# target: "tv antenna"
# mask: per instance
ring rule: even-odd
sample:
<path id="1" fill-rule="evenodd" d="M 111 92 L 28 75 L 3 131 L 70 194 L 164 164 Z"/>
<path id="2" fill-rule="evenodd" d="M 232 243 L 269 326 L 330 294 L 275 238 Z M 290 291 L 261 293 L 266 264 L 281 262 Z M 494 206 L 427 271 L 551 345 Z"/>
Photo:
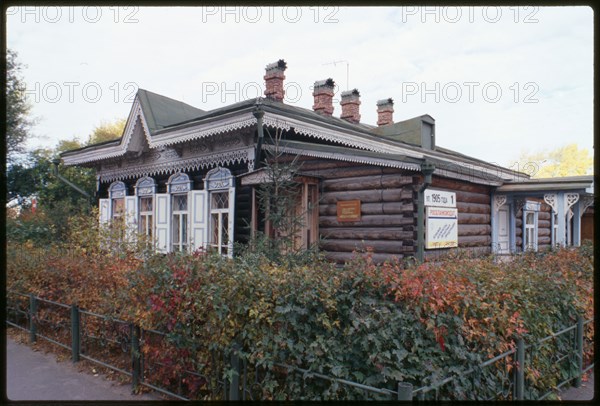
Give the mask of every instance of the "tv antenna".
<path id="1" fill-rule="evenodd" d="M 349 90 L 349 62 L 345 60 L 337 60 L 339 61 L 335 61 L 328 63 L 324 63 L 323 66 L 328 65 L 334 65 L 335 68 L 338 65 L 336 64 L 345 63 L 346 65 L 346 90 Z"/>

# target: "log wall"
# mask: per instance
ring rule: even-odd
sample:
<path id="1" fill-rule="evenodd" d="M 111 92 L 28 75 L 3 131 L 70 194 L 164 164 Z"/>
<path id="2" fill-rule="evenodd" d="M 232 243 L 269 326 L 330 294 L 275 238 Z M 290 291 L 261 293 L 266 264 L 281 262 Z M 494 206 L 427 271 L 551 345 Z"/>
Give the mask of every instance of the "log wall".
<path id="1" fill-rule="evenodd" d="M 425 250 L 425 258 L 431 259 L 446 255 L 451 252 L 464 251 L 476 255 L 487 254 L 491 252 L 491 189 L 486 186 L 474 184 L 468 182 L 433 176 L 431 188 L 448 191 L 456 193 L 457 206 L 458 212 L 458 248 Z"/>
<path id="2" fill-rule="evenodd" d="M 356 252 L 370 250 L 374 261 L 382 262 L 393 257 L 400 258 L 415 254 L 416 219 L 416 177 L 413 172 L 408 172 L 397 169 L 305 158 L 301 163 L 300 172 L 308 176 L 315 176 L 321 178 L 319 208 L 319 230 L 321 238 L 321 248 L 327 258 L 338 263 L 342 263 L 351 260 Z M 361 220 L 354 222 L 337 222 L 337 201 L 361 200 Z"/>

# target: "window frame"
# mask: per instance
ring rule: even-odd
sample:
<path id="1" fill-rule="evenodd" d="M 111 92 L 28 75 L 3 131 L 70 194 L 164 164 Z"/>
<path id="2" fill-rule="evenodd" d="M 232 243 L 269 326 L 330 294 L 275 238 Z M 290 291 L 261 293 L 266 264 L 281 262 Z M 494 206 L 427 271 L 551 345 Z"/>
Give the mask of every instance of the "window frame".
<path id="1" fill-rule="evenodd" d="M 522 214 L 522 248 L 523 252 L 528 251 L 538 252 L 538 236 L 539 232 L 538 219 L 541 204 L 538 202 L 527 201 L 523 207 Z M 530 223 L 526 222 L 530 214 L 532 222 Z M 532 241 L 529 241 L 530 237 Z"/>
<path id="2" fill-rule="evenodd" d="M 167 194 L 169 194 L 170 206 L 170 211 L 169 216 L 171 221 L 170 222 L 168 233 L 170 234 L 170 244 L 168 244 L 168 250 L 172 252 L 177 251 L 184 251 L 188 249 L 189 245 L 189 203 L 188 194 L 192 189 L 192 182 L 186 173 L 178 172 L 169 177 L 167 184 Z M 184 197 L 186 201 L 186 206 L 185 210 L 176 210 L 175 199 Z M 174 234 L 176 218 L 179 227 L 177 235 L 178 239 L 176 244 Z"/>

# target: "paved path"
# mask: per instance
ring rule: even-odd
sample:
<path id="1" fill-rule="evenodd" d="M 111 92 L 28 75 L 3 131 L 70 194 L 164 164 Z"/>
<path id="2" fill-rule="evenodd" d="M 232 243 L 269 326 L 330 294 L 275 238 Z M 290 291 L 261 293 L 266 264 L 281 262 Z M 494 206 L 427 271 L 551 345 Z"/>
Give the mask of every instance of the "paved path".
<path id="1" fill-rule="evenodd" d="M 560 393 L 559 395 L 563 401 L 583 401 L 592 400 L 594 397 L 594 374 L 592 373 L 587 381 L 583 382 L 579 388 L 572 387 Z"/>
<path id="2" fill-rule="evenodd" d="M 94 376 L 81 372 L 69 361 L 57 362 L 55 355 L 32 351 L 31 347 L 16 342 L 7 336 L 6 385 L 6 397 L 12 401 L 27 400 L 37 401 L 42 400 L 76 400 L 85 401 L 96 400 L 123 401 L 160 400 L 157 395 L 152 394 L 132 395 L 131 386 L 109 381 L 100 376 Z"/>

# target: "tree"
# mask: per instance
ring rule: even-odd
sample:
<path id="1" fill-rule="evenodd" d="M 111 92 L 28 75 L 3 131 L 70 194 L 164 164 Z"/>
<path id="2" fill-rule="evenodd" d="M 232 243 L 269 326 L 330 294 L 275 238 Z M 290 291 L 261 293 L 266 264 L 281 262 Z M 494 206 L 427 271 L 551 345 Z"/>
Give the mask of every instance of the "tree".
<path id="1" fill-rule="evenodd" d="M 121 137 L 126 123 L 126 119 L 118 119 L 113 122 L 107 122 L 103 121 L 94 129 L 93 133 L 89 136 L 88 140 L 87 145 L 95 144 L 117 139 Z"/>
<path id="2" fill-rule="evenodd" d="M 24 145 L 28 137 L 33 121 L 29 116 L 31 107 L 27 99 L 26 92 L 26 85 L 23 80 L 21 74 L 24 65 L 17 60 L 17 52 L 7 49 L 6 106 L 6 138 L 7 160 L 10 164 L 16 159 L 15 155 L 24 152 Z"/>
<path id="3" fill-rule="evenodd" d="M 512 167 L 517 170 L 528 174 L 534 178 L 546 178 L 572 176 L 589 175 L 593 173 L 593 157 L 589 150 L 583 148 L 579 148 L 576 143 L 572 143 L 549 151 L 545 150 L 534 153 L 521 153 L 520 157 L 514 163 Z"/>

